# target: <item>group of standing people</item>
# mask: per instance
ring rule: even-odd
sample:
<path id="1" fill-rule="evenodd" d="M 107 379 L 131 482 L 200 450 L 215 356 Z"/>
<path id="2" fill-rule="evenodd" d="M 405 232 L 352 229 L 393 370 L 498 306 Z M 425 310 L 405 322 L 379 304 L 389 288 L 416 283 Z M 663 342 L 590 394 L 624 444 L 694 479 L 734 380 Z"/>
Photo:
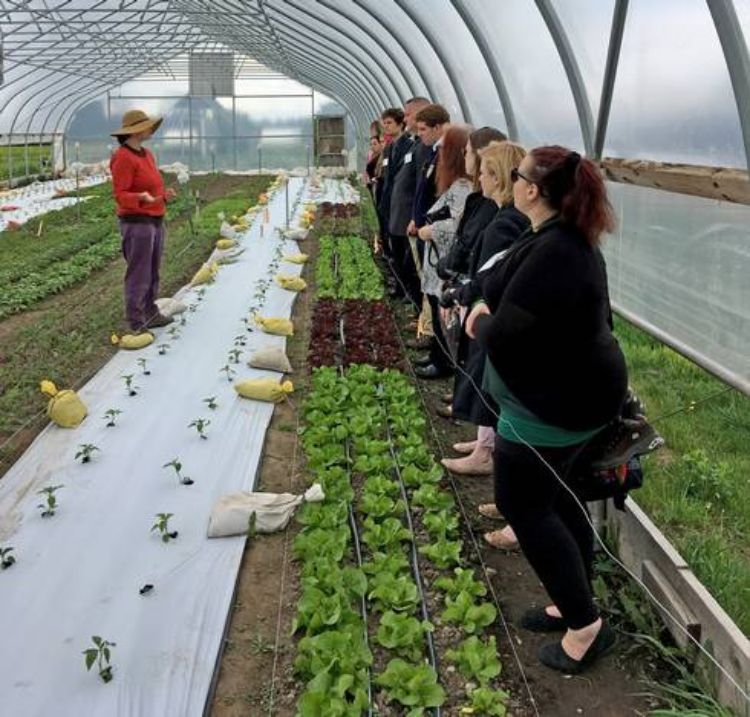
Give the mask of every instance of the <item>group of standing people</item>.
<path id="1" fill-rule="evenodd" d="M 543 646 L 538 658 L 551 668 L 570 673 L 581 672 L 612 646 L 615 634 L 599 614 L 592 597 L 593 532 L 585 506 L 571 477 L 571 468 L 589 440 L 621 414 L 628 393 L 625 359 L 614 337 L 605 265 L 599 246 L 603 235 L 614 228 L 614 218 L 600 171 L 591 161 L 559 145 L 527 150 L 494 128 L 452 124 L 445 108 L 419 96 L 383 112 L 373 134 L 367 174 L 380 219 L 379 241 L 393 280 L 391 296 L 412 306 L 431 336 L 410 344 L 428 349 L 426 355 L 415 360 L 417 377 L 426 380 L 454 376 L 453 388 L 442 414 L 477 425 L 476 440 L 453 446 L 463 457 L 442 460 L 452 473 L 494 476 L 494 502 L 478 506 L 482 516 L 508 520 L 505 528 L 484 535 L 493 548 L 521 549 L 552 599 L 545 608 L 527 610 L 520 622 L 526 629 L 542 632 L 563 632 L 562 640 Z"/>

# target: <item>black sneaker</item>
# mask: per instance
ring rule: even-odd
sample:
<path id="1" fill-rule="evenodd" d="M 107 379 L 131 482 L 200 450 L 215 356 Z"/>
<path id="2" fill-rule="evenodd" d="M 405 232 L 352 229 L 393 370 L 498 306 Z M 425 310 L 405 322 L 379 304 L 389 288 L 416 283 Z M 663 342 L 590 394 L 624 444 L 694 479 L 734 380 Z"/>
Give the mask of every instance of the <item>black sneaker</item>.
<path id="1" fill-rule="evenodd" d="M 173 317 L 169 317 L 159 313 L 149 320 L 146 325 L 149 328 L 157 328 L 166 326 L 174 322 Z"/>
<path id="2" fill-rule="evenodd" d="M 632 419 L 622 418 L 612 423 L 611 428 L 605 429 L 604 441 L 595 454 L 595 459 L 591 461 L 591 467 L 595 470 L 604 470 L 627 464 L 630 459 L 653 451 L 664 445 L 665 441 L 644 418 Z"/>

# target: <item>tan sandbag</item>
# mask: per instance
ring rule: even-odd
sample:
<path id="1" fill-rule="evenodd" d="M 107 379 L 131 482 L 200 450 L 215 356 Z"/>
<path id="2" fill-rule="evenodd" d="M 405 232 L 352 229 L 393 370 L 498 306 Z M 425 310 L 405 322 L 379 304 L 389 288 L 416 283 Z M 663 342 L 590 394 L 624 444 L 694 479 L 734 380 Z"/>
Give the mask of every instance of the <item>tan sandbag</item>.
<path id="1" fill-rule="evenodd" d="M 278 274 L 275 278 L 276 281 L 283 289 L 296 292 L 303 291 L 307 285 L 304 279 L 299 276 L 294 275 Z"/>
<path id="2" fill-rule="evenodd" d="M 282 373 L 291 373 L 293 369 L 283 348 L 273 348 L 269 347 L 254 352 L 248 361 L 248 365 L 253 368 L 276 371 Z"/>
<path id="3" fill-rule="evenodd" d="M 40 385 L 40 390 L 50 398 L 47 408 L 47 416 L 57 425 L 64 428 L 75 428 L 83 421 L 87 414 L 87 408 L 75 391 L 71 390 L 59 391 L 54 383 L 48 380 L 43 380 Z"/>
<path id="4" fill-rule="evenodd" d="M 110 339 L 112 344 L 127 350 L 136 350 L 144 348 L 151 344 L 154 340 L 154 335 L 149 332 L 144 332 L 136 335 L 130 334 L 119 336 L 113 333 Z"/>
<path id="5" fill-rule="evenodd" d="M 187 311 L 187 305 L 180 301 L 171 297 L 156 299 L 155 303 L 160 313 L 164 316 L 171 317 Z"/>
<path id="6" fill-rule="evenodd" d="M 268 402 L 279 402 L 284 399 L 286 395 L 294 391 L 292 382 L 288 380 L 280 383 L 274 378 L 263 378 L 261 379 L 248 379 L 235 383 L 234 387 L 237 393 L 241 396 L 250 399 Z"/>
<path id="7" fill-rule="evenodd" d="M 255 514 L 253 522 L 255 532 L 262 534 L 272 533 L 285 529 L 296 508 L 304 502 L 321 502 L 325 496 L 319 484 L 315 483 L 303 495 L 248 492 L 238 492 L 221 497 L 213 506 L 209 520 L 207 535 L 210 538 L 224 537 L 247 534 L 251 518 Z"/>
<path id="8" fill-rule="evenodd" d="M 292 321 L 288 319 L 279 317 L 262 317 L 256 314 L 255 319 L 256 324 L 265 332 L 273 335 L 288 336 L 292 336 L 294 332 L 294 327 Z"/>
<path id="9" fill-rule="evenodd" d="M 282 257 L 283 261 L 290 263 L 297 264 L 302 264 L 306 263 L 308 259 L 308 255 L 303 253 L 299 253 L 297 254 L 285 255 Z"/>

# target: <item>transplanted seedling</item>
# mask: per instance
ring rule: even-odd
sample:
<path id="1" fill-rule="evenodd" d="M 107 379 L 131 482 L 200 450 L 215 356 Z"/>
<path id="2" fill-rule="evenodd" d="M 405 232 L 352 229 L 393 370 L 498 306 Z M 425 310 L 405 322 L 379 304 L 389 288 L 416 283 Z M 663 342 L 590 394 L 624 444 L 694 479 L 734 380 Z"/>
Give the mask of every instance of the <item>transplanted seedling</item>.
<path id="1" fill-rule="evenodd" d="M 180 326 L 185 326 L 187 322 L 187 318 L 185 314 L 183 312 L 180 317 Z"/>
<path id="2" fill-rule="evenodd" d="M 203 402 L 206 403 L 208 408 L 212 410 L 215 410 L 218 406 L 215 395 L 207 398 L 203 399 Z"/>
<path id="3" fill-rule="evenodd" d="M 14 548 L 10 546 L 4 548 L 0 548 L 0 569 L 4 570 L 12 566 L 16 561 L 15 557 L 11 554 L 14 550 Z"/>
<path id="4" fill-rule="evenodd" d="M 131 397 L 137 395 L 137 391 L 138 387 L 133 383 L 134 376 L 132 373 L 127 375 L 123 375 L 120 377 L 124 380 L 126 390 Z"/>
<path id="5" fill-rule="evenodd" d="M 240 348 L 236 348 L 229 351 L 229 357 L 231 362 L 235 364 L 239 364 L 239 358 L 242 352 Z"/>
<path id="6" fill-rule="evenodd" d="M 118 416 L 123 412 L 118 409 L 108 409 L 105 413 L 103 417 L 107 422 L 105 427 L 114 427 L 116 424 L 117 415 Z"/>
<path id="7" fill-rule="evenodd" d="M 36 493 L 45 496 L 46 503 L 38 504 L 38 508 L 42 509 L 41 517 L 50 517 L 54 515 L 58 505 L 57 500 L 55 495 L 56 491 L 63 487 L 63 484 L 48 486 L 38 491 Z"/>
<path id="8" fill-rule="evenodd" d="M 92 636 L 92 641 L 96 647 L 89 648 L 83 651 L 85 658 L 85 664 L 88 671 L 90 671 L 92 666 L 97 663 L 100 678 L 106 683 L 110 682 L 113 677 L 110 663 L 111 653 L 111 648 L 117 645 L 116 643 L 105 640 L 98 636 Z"/>
<path id="9" fill-rule="evenodd" d="M 220 372 L 224 372 L 227 378 L 227 382 L 231 382 L 236 373 L 228 364 L 220 368 Z"/>
<path id="10" fill-rule="evenodd" d="M 191 312 L 191 313 L 196 311 L 197 309 L 197 304 L 190 304 L 188 307 L 188 311 Z"/>
<path id="11" fill-rule="evenodd" d="M 181 474 L 182 465 L 178 458 L 176 458 L 171 461 L 163 465 L 163 469 L 164 468 L 172 467 L 176 474 L 179 483 L 185 485 L 191 485 L 195 482 L 190 478 Z"/>
<path id="12" fill-rule="evenodd" d="M 242 347 L 246 346 L 247 339 L 243 335 L 239 335 L 234 338 L 234 343 L 235 347 L 237 347 L 242 346 Z"/>
<path id="13" fill-rule="evenodd" d="M 198 301 L 202 301 L 204 297 L 206 292 L 206 288 L 201 288 L 196 292 Z"/>
<path id="14" fill-rule="evenodd" d="M 141 369 L 143 374 L 146 375 L 150 375 L 151 371 L 147 369 L 147 360 L 144 358 L 140 358 L 136 360 L 138 365 Z"/>
<path id="15" fill-rule="evenodd" d="M 172 340 L 175 340 L 179 338 L 180 334 L 180 329 L 179 325 L 175 325 L 170 328 L 167 332 L 170 336 Z"/>
<path id="16" fill-rule="evenodd" d="M 156 519 L 151 529 L 151 532 L 156 531 L 158 532 L 163 542 L 166 543 L 178 537 L 178 531 L 170 531 L 168 523 L 170 518 L 173 517 L 173 513 L 159 513 L 155 515 Z"/>
<path id="17" fill-rule="evenodd" d="M 201 439 L 207 439 L 207 435 L 205 433 L 206 428 L 211 423 L 210 419 L 199 418 L 192 421 L 188 426 L 190 428 L 194 427 Z"/>
<path id="18" fill-rule="evenodd" d="M 79 444 L 79 448 L 75 455 L 75 460 L 81 459 L 81 463 L 88 463 L 90 462 L 94 452 L 101 450 L 93 444 Z"/>
<path id="19" fill-rule="evenodd" d="M 162 344 L 157 345 L 158 350 L 159 355 L 165 355 L 170 347 L 170 344 L 166 343 Z"/>

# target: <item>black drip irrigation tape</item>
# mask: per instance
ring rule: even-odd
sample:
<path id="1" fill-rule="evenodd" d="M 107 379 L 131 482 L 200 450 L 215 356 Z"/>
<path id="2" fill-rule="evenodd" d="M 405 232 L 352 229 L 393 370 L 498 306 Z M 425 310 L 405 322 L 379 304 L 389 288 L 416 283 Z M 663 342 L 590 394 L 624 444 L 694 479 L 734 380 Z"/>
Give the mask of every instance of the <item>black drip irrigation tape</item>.
<path id="1" fill-rule="evenodd" d="M 456 483 L 450 471 L 446 471 L 450 485 L 460 511 L 463 522 L 467 529 L 473 550 L 503 625 L 503 628 L 534 712 L 538 716 L 540 715 L 535 697 L 532 692 L 522 663 L 516 649 L 514 639 L 489 574 L 487 566 L 483 558 L 480 546 L 472 529 L 467 512 L 462 500 Z M 399 343 L 411 378 L 418 392 L 428 424 L 441 458 L 445 458 L 446 454 L 433 420 L 419 380 L 415 373 L 400 331 L 397 331 Z M 385 263 L 395 280 L 400 284 L 405 296 L 409 295 L 405 287 L 386 258 Z M 450 355 L 449 359 L 456 370 L 463 371 L 455 362 Z"/>
<path id="2" fill-rule="evenodd" d="M 386 428 L 389 447 L 405 508 L 405 514 L 409 531 L 411 535 L 411 555 L 412 571 L 419 594 L 421 611 L 423 620 L 431 622 L 424 593 L 422 575 L 419 567 L 418 552 L 414 532 L 414 526 L 412 518 L 410 505 L 406 489 L 401 473 L 399 462 L 394 448 L 392 434 L 390 429 L 389 416 L 387 406 L 384 401 L 384 406 L 386 413 Z M 432 631 L 427 631 L 426 638 L 430 664 L 439 678 L 439 664 L 435 648 Z M 433 711 L 435 717 L 441 717 L 441 706 L 436 706 Z"/>

